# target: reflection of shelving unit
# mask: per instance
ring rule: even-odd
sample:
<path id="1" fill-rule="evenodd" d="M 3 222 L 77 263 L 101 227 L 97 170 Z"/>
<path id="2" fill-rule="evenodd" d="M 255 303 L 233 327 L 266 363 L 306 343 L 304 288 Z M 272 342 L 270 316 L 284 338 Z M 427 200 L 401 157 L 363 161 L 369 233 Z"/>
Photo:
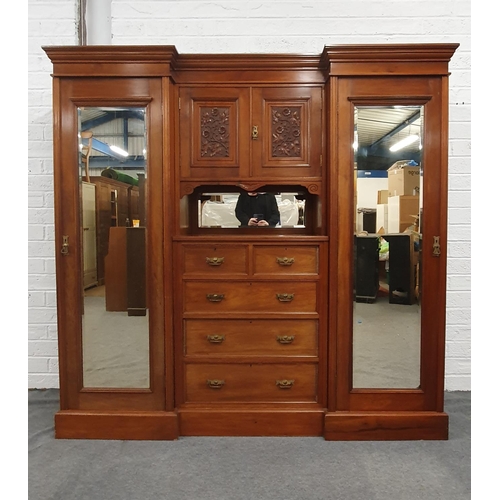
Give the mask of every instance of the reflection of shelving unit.
<path id="1" fill-rule="evenodd" d="M 146 316 L 145 249 L 145 228 L 122 227 L 110 228 L 109 251 L 105 258 L 106 276 L 106 311 L 127 311 L 128 316 Z"/>
<path id="2" fill-rule="evenodd" d="M 97 235 L 97 258 L 98 280 L 100 285 L 104 284 L 104 256 L 108 254 L 108 250 L 109 232 L 111 227 L 115 227 L 126 226 L 126 220 L 140 219 L 140 203 L 137 202 L 140 192 L 138 186 L 132 186 L 128 184 L 101 176 L 92 176 L 90 179 L 96 188 L 96 213 Z"/>

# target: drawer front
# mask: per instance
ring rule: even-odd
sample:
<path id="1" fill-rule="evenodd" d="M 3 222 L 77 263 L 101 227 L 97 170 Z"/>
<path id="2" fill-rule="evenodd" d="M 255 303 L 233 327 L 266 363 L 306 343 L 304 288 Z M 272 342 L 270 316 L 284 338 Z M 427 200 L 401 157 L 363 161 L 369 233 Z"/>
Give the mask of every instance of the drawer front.
<path id="1" fill-rule="evenodd" d="M 186 364 L 186 402 L 317 402 L 317 366 L 313 364 L 199 364 Z"/>
<path id="2" fill-rule="evenodd" d="M 318 356 L 318 322 L 314 320 L 264 320 L 260 319 L 252 320 L 198 320 L 190 319 L 185 321 L 185 355 L 206 355 L 210 356 L 231 355 L 298 356 Z"/>
<path id="3" fill-rule="evenodd" d="M 237 274 L 246 275 L 248 272 L 248 247 L 245 245 L 210 245 L 183 245 L 182 249 L 183 259 L 183 271 L 184 275 L 205 274 L 216 276 L 230 274 Z"/>
<path id="4" fill-rule="evenodd" d="M 319 271 L 319 248 L 316 246 L 254 246 L 253 260 L 254 274 L 267 274 L 288 275 L 299 274 L 318 275 Z"/>
<path id="5" fill-rule="evenodd" d="M 184 312 L 213 313 L 231 312 L 250 313 L 258 313 L 317 312 L 317 282 L 230 282 L 226 281 L 214 282 L 189 281 L 184 283 Z"/>

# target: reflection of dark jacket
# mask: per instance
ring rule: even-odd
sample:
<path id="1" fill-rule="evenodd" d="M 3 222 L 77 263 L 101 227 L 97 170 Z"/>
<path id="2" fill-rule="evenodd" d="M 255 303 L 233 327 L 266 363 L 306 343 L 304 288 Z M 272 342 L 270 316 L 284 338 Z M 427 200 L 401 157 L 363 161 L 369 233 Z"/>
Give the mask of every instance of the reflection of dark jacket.
<path id="1" fill-rule="evenodd" d="M 263 214 L 262 218 L 268 222 L 270 226 L 276 226 L 280 219 L 280 215 L 275 196 L 271 193 L 259 193 L 255 196 L 250 196 L 246 193 L 242 193 L 239 197 L 236 205 L 235 214 L 242 226 L 247 226 L 249 219 L 253 217 L 256 214 Z"/>

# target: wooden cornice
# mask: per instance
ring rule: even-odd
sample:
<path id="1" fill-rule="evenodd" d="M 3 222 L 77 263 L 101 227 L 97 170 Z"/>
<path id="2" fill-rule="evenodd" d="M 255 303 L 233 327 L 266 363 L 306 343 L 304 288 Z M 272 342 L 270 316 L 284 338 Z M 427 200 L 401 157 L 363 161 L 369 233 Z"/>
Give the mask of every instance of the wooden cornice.
<path id="1" fill-rule="evenodd" d="M 325 46 L 321 55 L 283 54 L 179 54 L 175 46 L 167 45 L 87 46 L 62 46 L 42 47 L 53 64 L 53 76 L 90 77 L 94 76 L 125 77 L 142 77 L 169 76 L 182 83 L 202 80 L 207 83 L 220 81 L 222 72 L 226 82 L 261 81 L 264 73 L 268 83 L 276 82 L 319 83 L 332 76 L 423 75 L 447 75 L 449 61 L 460 44 L 449 43 L 417 44 L 378 44 Z"/>
<path id="2" fill-rule="evenodd" d="M 460 44 L 448 43 L 424 44 L 415 44 L 383 44 L 349 45 L 326 46 L 321 56 L 320 67 L 326 76 L 338 76 L 389 75 L 393 76 L 402 75 L 448 75 L 448 63 Z"/>
<path id="3" fill-rule="evenodd" d="M 130 77 L 169 76 L 176 60 L 179 56 L 175 46 L 144 46 L 140 45 L 118 46 L 109 45 L 103 46 L 97 45 L 93 46 L 46 46 L 42 48 L 53 63 L 53 76 L 76 76 L 80 77 L 107 76 Z"/>

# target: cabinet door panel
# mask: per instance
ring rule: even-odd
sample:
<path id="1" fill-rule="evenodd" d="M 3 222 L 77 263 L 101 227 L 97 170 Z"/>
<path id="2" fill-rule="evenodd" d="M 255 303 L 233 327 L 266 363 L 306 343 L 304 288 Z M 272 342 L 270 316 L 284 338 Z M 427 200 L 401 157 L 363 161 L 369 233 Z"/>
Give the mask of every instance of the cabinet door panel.
<path id="1" fill-rule="evenodd" d="M 252 126 L 257 127 L 258 135 L 252 142 L 253 152 L 253 159 L 252 172 L 253 176 L 285 176 L 289 177 L 302 176 L 314 177 L 320 175 L 322 135 L 321 101 L 322 97 L 321 88 L 311 87 L 300 87 L 298 88 L 261 88 L 253 90 L 253 107 Z"/>
<path id="2" fill-rule="evenodd" d="M 248 173 L 250 130 L 249 88 L 180 88 L 180 149 L 181 177 L 186 178 L 199 178 L 212 180 L 219 179 L 236 178 L 240 175 L 244 176 Z"/>

